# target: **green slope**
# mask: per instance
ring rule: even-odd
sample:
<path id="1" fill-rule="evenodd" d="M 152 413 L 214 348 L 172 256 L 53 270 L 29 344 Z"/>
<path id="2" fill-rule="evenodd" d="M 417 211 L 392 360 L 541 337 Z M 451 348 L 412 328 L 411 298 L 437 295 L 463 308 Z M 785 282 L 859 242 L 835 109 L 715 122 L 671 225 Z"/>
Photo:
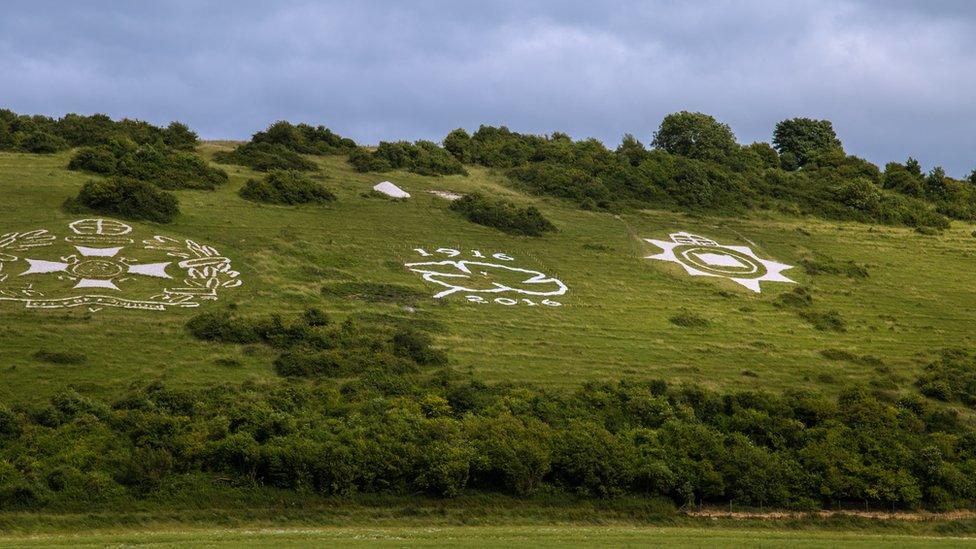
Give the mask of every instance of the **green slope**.
<path id="1" fill-rule="evenodd" d="M 687 380 L 718 388 L 763 388 L 818 387 L 828 392 L 851 379 L 904 387 L 911 383 L 924 360 L 940 348 L 972 344 L 976 275 L 970 267 L 976 253 L 972 227 L 958 222 L 942 236 L 924 236 L 907 229 L 836 223 L 763 214 L 741 219 L 694 216 L 658 211 L 616 215 L 581 211 L 559 201 L 518 195 L 487 170 L 471 167 L 471 175 L 430 178 L 407 173 L 365 174 L 353 172 L 341 158 L 316 159 L 324 168 L 318 176 L 340 199 L 329 206 L 278 207 L 240 200 L 236 192 L 253 171 L 226 166 L 231 182 L 216 191 L 178 191 L 183 213 L 171 226 L 132 223 L 139 235 L 165 235 L 208 243 L 232 259 L 244 282 L 204 308 L 218 308 L 233 302 L 242 312 L 292 312 L 314 304 L 340 317 L 376 314 L 418 319 L 438 328 L 438 341 L 456 365 L 472 369 L 480 379 L 568 384 L 617 378 Z M 183 323 L 199 310 L 140 311 L 28 310 L 18 303 L 1 302 L 0 399 L 10 402 L 44 399 L 65 386 L 104 396 L 154 380 L 193 386 L 274 377 L 271 350 L 200 342 L 186 334 Z M 503 253 L 516 258 L 512 264 L 558 277 L 570 288 L 558 307 L 469 303 L 462 294 L 413 303 L 378 303 L 321 294 L 321 287 L 345 281 L 396 284 L 432 295 L 441 290 L 402 265 L 422 259 L 415 248 L 431 251 L 444 247 L 458 249 L 465 255 Z M 726 244 L 749 245 L 762 257 L 798 266 L 805 259 L 835 262 L 853 261 L 867 268 L 867 278 L 809 273 L 799 266 L 784 273 L 812 292 L 816 311 L 836 310 L 847 325 L 846 332 L 818 331 L 793 311 L 775 306 L 778 297 L 795 285 L 769 282 L 759 295 L 726 280 L 687 276 L 679 266 L 643 258 L 660 251 L 641 238 L 664 239 L 678 230 L 697 233 Z M 64 169 L 70 153 L 47 156 L 0 153 L 0 190 L 3 200 L 0 234 L 41 228 L 63 233 L 66 224 L 83 216 L 64 213 L 59 205 L 91 177 Z M 470 223 L 448 209 L 449 202 L 424 191 L 433 189 L 466 192 L 480 190 L 537 205 L 561 230 L 541 238 L 516 237 Z M 390 178 L 414 196 L 400 203 L 363 195 L 375 182 Z M 82 351 L 89 359 L 81 365 L 47 364 L 31 357 L 38 349 Z M 687 311 L 710 320 L 708 328 L 677 327 L 668 318 Z M 878 357 L 883 361 L 829 360 L 820 352 L 835 349 Z M 221 366 L 214 360 L 235 357 L 242 366 Z M 205 155 L 228 145 L 207 144 Z"/>

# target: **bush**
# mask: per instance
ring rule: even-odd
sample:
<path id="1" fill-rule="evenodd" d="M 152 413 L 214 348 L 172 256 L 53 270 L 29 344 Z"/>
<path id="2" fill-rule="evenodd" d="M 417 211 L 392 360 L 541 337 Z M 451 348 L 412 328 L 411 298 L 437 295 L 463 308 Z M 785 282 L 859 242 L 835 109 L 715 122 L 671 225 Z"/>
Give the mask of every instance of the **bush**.
<path id="1" fill-rule="evenodd" d="M 422 332 L 409 329 L 400 329 L 391 334 L 388 328 L 377 326 L 364 327 L 353 321 L 347 321 L 337 326 L 331 325 L 325 313 L 318 309 L 309 308 L 296 318 L 290 319 L 275 315 L 244 318 L 224 312 L 211 312 L 198 315 L 188 320 L 186 327 L 190 334 L 201 340 L 243 344 L 263 343 L 281 351 L 274 363 L 277 374 L 288 377 L 343 377 L 372 370 L 386 374 L 400 374 L 417 371 L 418 366 L 438 366 L 446 363 L 446 355 L 441 351 L 433 348 L 431 338 Z"/>
<path id="2" fill-rule="evenodd" d="M 83 353 L 78 351 L 54 351 L 41 349 L 37 351 L 32 355 L 34 359 L 44 362 L 55 364 L 82 364 L 87 360 L 87 356 Z"/>
<path id="3" fill-rule="evenodd" d="M 260 180 L 250 179 L 239 191 L 240 196 L 249 200 L 277 204 L 285 204 L 289 205 L 313 203 L 322 203 L 334 201 L 336 197 L 333 193 L 320 184 L 312 181 L 306 176 L 300 172 L 292 170 L 273 170 Z"/>
<path id="4" fill-rule="evenodd" d="M 60 137 L 43 131 L 36 131 L 27 135 L 20 143 L 20 149 L 28 153 L 47 154 L 54 153 L 68 148 L 68 143 Z"/>
<path id="5" fill-rule="evenodd" d="M 163 189 L 202 189 L 211 190 L 227 181 L 227 174 L 222 170 L 211 167 L 201 158 L 191 153 L 177 151 L 164 147 L 159 148 L 149 145 L 137 146 L 125 141 L 114 141 L 108 144 L 82 148 L 77 151 L 69 163 L 68 168 L 72 170 L 85 171 L 106 175 L 114 175 L 151 183 Z"/>
<path id="6" fill-rule="evenodd" d="M 17 150 L 35 153 L 52 153 L 72 147 L 103 145 L 121 139 L 140 145 L 148 144 L 190 151 L 197 145 L 197 136 L 185 124 L 174 122 L 164 129 L 142 121 L 126 119 L 115 121 L 103 114 L 87 116 L 70 113 L 59 119 L 42 116 L 18 115 L 10 110 L 0 109 L 0 150 Z"/>
<path id="7" fill-rule="evenodd" d="M 260 143 L 245 143 L 230 151 L 220 151 L 214 154 L 213 160 L 220 163 L 242 165 L 258 171 L 268 172 L 274 170 L 286 170 L 313 171 L 318 169 L 316 164 L 297 153 L 280 144 L 262 142 Z"/>
<path id="8" fill-rule="evenodd" d="M 85 171 L 105 175 L 109 175 L 116 172 L 118 164 L 118 159 L 113 150 L 108 147 L 102 146 L 97 147 L 85 147 L 78 150 L 70 160 L 68 166 L 68 170 Z"/>
<path id="9" fill-rule="evenodd" d="M 192 151 L 198 143 L 198 135 L 194 132 L 186 125 L 182 123 L 174 121 L 167 126 L 162 132 L 162 140 L 167 146 L 176 150 Z"/>
<path id="10" fill-rule="evenodd" d="M 463 164 L 472 162 L 472 151 L 471 136 L 461 127 L 450 132 L 443 141 L 443 148 Z M 976 169 L 973 173 L 976 174 Z"/>
<path id="11" fill-rule="evenodd" d="M 446 150 L 429 141 L 418 141 L 414 143 L 401 141 L 397 142 L 381 142 L 375 151 L 370 152 L 361 148 L 351 151 L 348 161 L 359 172 L 374 171 L 387 171 L 393 169 L 401 169 L 422 175 L 430 176 L 460 174 L 468 174 L 460 162 Z"/>
<path id="12" fill-rule="evenodd" d="M 829 331 L 842 332 L 846 331 L 846 324 L 838 311 L 834 310 L 824 312 L 818 311 L 801 311 L 798 313 L 801 318 L 809 323 L 816 329 L 822 331 Z"/>
<path id="13" fill-rule="evenodd" d="M 382 172 L 389 171 L 393 169 L 388 161 L 372 153 L 364 148 L 357 148 L 350 152 L 347 161 L 357 172 Z"/>
<path id="14" fill-rule="evenodd" d="M 521 207 L 507 200 L 489 198 L 477 193 L 472 193 L 452 202 L 450 209 L 459 212 L 472 222 L 494 228 L 507 233 L 529 236 L 540 236 L 547 232 L 555 231 L 556 227 L 542 215 L 540 211 L 533 206 Z"/>
<path id="15" fill-rule="evenodd" d="M 402 330 L 393 335 L 392 344 L 394 354 L 407 358 L 419 365 L 427 366 L 444 365 L 448 361 L 445 352 L 432 348 L 432 340 L 429 335 L 412 330 Z"/>
<path id="16" fill-rule="evenodd" d="M 356 148 L 356 143 L 351 139 L 342 137 L 322 125 L 315 127 L 303 123 L 294 125 L 286 121 L 277 121 L 264 130 L 256 133 L 252 136 L 251 143 L 258 144 L 263 143 L 281 146 L 296 153 L 319 155 L 330 155 L 345 154 Z"/>
<path id="17" fill-rule="evenodd" d="M 66 201 L 65 206 L 68 211 L 77 212 L 89 211 L 101 214 L 137 220 L 145 220 L 160 223 L 170 223 L 179 213 L 178 199 L 172 194 L 142 181 L 128 178 L 114 177 L 103 181 L 90 181 L 85 183 L 77 196 Z"/>
<path id="18" fill-rule="evenodd" d="M 924 395 L 946 402 L 957 400 L 969 406 L 976 405 L 976 361 L 968 351 L 960 349 L 949 349 L 943 351 L 938 359 L 926 365 L 922 373 L 917 379 L 916 384 Z"/>
<path id="19" fill-rule="evenodd" d="M 677 326 L 689 328 L 706 328 L 710 326 L 710 321 L 707 319 L 695 313 L 688 311 L 682 311 L 668 318 L 671 323 Z"/>

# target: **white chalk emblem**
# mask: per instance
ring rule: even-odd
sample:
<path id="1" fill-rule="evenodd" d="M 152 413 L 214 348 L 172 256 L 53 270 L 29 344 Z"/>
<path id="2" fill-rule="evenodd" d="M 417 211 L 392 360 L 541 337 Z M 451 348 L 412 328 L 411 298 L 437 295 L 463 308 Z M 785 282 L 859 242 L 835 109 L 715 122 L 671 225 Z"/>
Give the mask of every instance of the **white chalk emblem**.
<path id="1" fill-rule="evenodd" d="M 644 240 L 661 248 L 664 252 L 646 257 L 646 258 L 679 263 L 690 275 L 727 278 L 757 293 L 761 292 L 760 281 L 796 283 L 780 273 L 793 266 L 759 258 L 748 246 L 721 245 L 707 238 L 685 232 L 671 234 L 671 242 L 649 239 Z"/>
<path id="2" fill-rule="evenodd" d="M 510 306 L 520 304 L 535 306 L 541 304 L 528 298 L 512 299 L 519 296 L 550 297 L 563 295 L 569 290 L 563 282 L 540 271 L 516 267 L 502 263 L 514 261 L 513 257 L 503 253 L 495 253 L 488 258 L 478 250 L 471 250 L 472 259 L 454 259 L 461 255 L 461 251 L 449 248 L 439 248 L 434 253 L 418 248 L 417 252 L 425 258 L 437 254 L 446 255 L 449 259 L 407 263 L 405 265 L 410 271 L 420 274 L 427 281 L 446 288 L 432 296 L 439 299 L 458 292 L 466 294 L 467 301 L 474 303 L 490 303 L 487 299 L 477 294 L 501 294 L 513 297 L 496 297 L 494 303 Z M 547 306 L 560 306 L 560 303 L 544 298 L 540 303 Z"/>
<path id="3" fill-rule="evenodd" d="M 230 260 L 213 248 L 188 239 L 182 240 L 164 236 L 154 236 L 135 245 L 130 225 L 110 219 L 92 218 L 68 223 L 69 234 L 60 240 L 45 229 L 0 235 L 0 301 L 22 302 L 28 308 L 48 309 L 86 307 L 93 312 L 105 307 L 145 310 L 164 310 L 170 307 L 197 307 L 203 301 L 216 300 L 219 290 L 240 286 L 239 273 L 232 269 Z M 69 250 L 58 258 L 56 248 L 63 241 Z M 143 292 L 137 300 L 129 296 L 134 292 Z M 89 293 L 98 289 L 106 293 Z M 155 259 L 142 259 L 148 255 Z"/>

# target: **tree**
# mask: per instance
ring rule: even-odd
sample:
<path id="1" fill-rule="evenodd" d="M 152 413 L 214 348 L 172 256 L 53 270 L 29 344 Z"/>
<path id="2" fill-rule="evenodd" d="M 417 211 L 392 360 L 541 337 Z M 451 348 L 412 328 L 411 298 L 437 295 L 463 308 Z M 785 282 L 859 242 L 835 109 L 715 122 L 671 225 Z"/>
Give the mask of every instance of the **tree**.
<path id="1" fill-rule="evenodd" d="M 781 163 L 778 153 L 772 146 L 765 142 L 755 142 L 743 148 L 755 154 L 760 160 L 763 168 L 776 168 L 780 167 Z"/>
<path id="2" fill-rule="evenodd" d="M 806 118 L 794 118 L 779 122 L 774 129 L 773 144 L 779 153 L 783 155 L 790 153 L 795 156 L 798 167 L 807 164 L 816 155 L 836 149 L 842 150 L 842 144 L 836 136 L 830 120 L 817 120 Z"/>
<path id="3" fill-rule="evenodd" d="M 620 145 L 616 149 L 617 156 L 631 166 L 637 166 L 647 157 L 648 153 L 643 144 L 631 134 L 625 134 Z"/>
<path id="4" fill-rule="evenodd" d="M 973 169 L 967 178 L 967 181 L 971 184 L 976 185 L 976 169 Z"/>
<path id="5" fill-rule="evenodd" d="M 472 159 L 471 149 L 472 151 L 471 136 L 462 128 L 457 128 L 449 133 L 443 141 L 444 148 L 454 156 L 460 163 L 470 163 Z"/>
<path id="6" fill-rule="evenodd" d="M 673 154 L 701 160 L 709 160 L 723 163 L 738 146 L 734 134 L 728 125 L 719 122 L 709 115 L 696 112 L 681 111 L 667 115 L 654 135 L 652 145 Z"/>
<path id="7" fill-rule="evenodd" d="M 941 166 L 937 166 L 925 177 L 924 186 L 926 196 L 930 199 L 935 200 L 944 200 L 949 198 L 949 188 L 947 178 L 944 170 Z"/>
<path id="8" fill-rule="evenodd" d="M 185 124 L 174 121 L 167 126 L 163 131 L 163 140 L 165 144 L 175 149 L 182 150 L 193 150 L 198 142 L 198 135 L 194 132 Z"/>

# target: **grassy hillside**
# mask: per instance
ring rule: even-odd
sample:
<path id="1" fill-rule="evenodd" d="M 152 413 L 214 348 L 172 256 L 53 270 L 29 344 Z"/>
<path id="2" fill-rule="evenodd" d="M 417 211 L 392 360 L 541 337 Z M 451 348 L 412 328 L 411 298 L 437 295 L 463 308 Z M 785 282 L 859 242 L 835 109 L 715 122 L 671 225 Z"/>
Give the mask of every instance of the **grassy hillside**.
<path id="1" fill-rule="evenodd" d="M 323 169 L 313 176 L 335 192 L 339 200 L 326 206 L 269 206 L 243 200 L 236 193 L 248 178 L 260 175 L 245 168 L 225 166 L 231 181 L 215 191 L 178 191 L 183 213 L 171 226 L 132 223 L 140 234 L 190 238 L 213 246 L 232 260 L 244 283 L 203 307 L 213 310 L 232 303 L 248 313 L 293 312 L 314 304 L 338 317 L 384 315 L 415 319 L 436 329 L 438 343 L 455 363 L 487 381 L 528 381 L 562 385 L 607 379 L 694 381 L 717 389 L 817 387 L 828 392 L 848 381 L 872 381 L 882 388 L 909 385 L 926 359 L 940 348 L 971 345 L 976 275 L 969 266 L 976 250 L 972 227 L 958 221 L 944 234 L 929 237 L 908 229 L 829 222 L 758 213 L 745 218 L 694 217 L 660 210 L 619 214 L 588 212 L 559 201 L 518 195 L 488 170 L 471 166 L 469 176 L 425 177 L 410 173 L 364 174 L 353 171 L 341 157 L 312 157 Z M 0 302 L 2 314 L 0 399 L 10 402 L 41 400 L 67 385 L 103 397 L 155 379 L 187 387 L 274 377 L 270 350 L 201 342 L 187 335 L 183 323 L 198 310 L 143 311 L 27 310 L 19 304 Z M 500 252 L 515 258 L 514 265 L 560 278 L 569 288 L 559 307 L 469 303 L 461 293 L 438 300 L 411 296 L 407 289 L 430 297 L 441 289 L 404 268 L 403 263 L 424 260 L 414 249 L 454 248 L 471 260 L 474 249 L 487 256 Z M 769 282 L 758 295 L 724 279 L 687 276 L 679 266 L 643 258 L 660 251 L 642 238 L 664 239 L 678 230 L 697 233 L 726 244 L 750 245 L 762 257 L 798 266 L 784 273 L 811 292 L 817 312 L 836 311 L 847 327 L 844 332 L 818 330 L 790 309 L 775 305 L 795 285 Z M 70 152 L 44 156 L 0 152 L 0 190 L 5 198 L 0 233 L 44 228 L 57 232 L 82 215 L 64 213 L 59 205 L 92 176 L 66 170 Z M 512 236 L 467 221 L 427 190 L 482 191 L 538 207 L 560 230 L 540 238 Z M 380 304 L 345 291 L 348 282 L 396 285 L 404 296 Z M 84 364 L 62 365 L 40 362 L 32 356 L 39 350 L 79 350 L 88 357 Z M 408 201 L 391 201 L 363 194 L 383 179 L 390 179 L 414 195 Z M 867 277 L 825 273 L 800 266 L 805 262 L 814 266 L 856 264 Z M 708 327 L 682 327 L 669 320 L 682 313 L 707 319 Z M 203 145 L 204 155 L 232 148 L 229 143 Z M 226 357 L 236 359 L 241 366 L 219 365 Z"/>

